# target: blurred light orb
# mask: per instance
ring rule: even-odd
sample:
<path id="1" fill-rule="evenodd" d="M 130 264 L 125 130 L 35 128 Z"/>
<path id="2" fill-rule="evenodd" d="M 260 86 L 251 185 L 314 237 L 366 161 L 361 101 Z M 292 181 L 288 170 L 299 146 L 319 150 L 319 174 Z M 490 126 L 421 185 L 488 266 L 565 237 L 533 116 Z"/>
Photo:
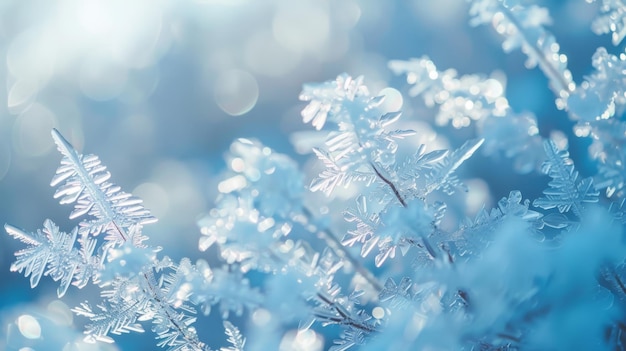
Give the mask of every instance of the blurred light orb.
<path id="1" fill-rule="evenodd" d="M 275 39 L 280 45 L 289 50 L 300 53 L 303 52 L 315 52 L 323 48 L 328 40 L 330 32 L 330 21 L 329 14 L 318 5 L 312 2 L 284 2 L 278 9 L 274 17 L 272 24 L 272 31 Z"/>
<path id="2" fill-rule="evenodd" d="M 14 83 L 12 84 L 9 90 L 7 100 L 7 106 L 10 112 L 17 113 L 25 111 L 35 102 L 37 94 L 39 90 L 39 84 L 37 79 L 19 79 Z"/>
<path id="3" fill-rule="evenodd" d="M 563 132 L 559 130 L 554 130 L 550 132 L 550 138 L 556 145 L 560 150 L 564 150 L 568 148 L 569 144 L 568 139 L 564 132 Z"/>
<path id="4" fill-rule="evenodd" d="M 279 346 L 279 351 L 319 351 L 323 350 L 324 340 L 323 336 L 310 329 L 302 331 L 293 330 L 286 333 L 282 339 Z"/>
<path id="5" fill-rule="evenodd" d="M 244 188 L 248 184 L 246 178 L 240 174 L 235 176 L 231 177 L 222 181 L 218 183 L 218 191 L 225 194 L 240 190 Z"/>
<path id="6" fill-rule="evenodd" d="M 504 89 L 503 84 L 496 79 L 492 78 L 488 79 L 484 82 L 485 87 L 484 90 L 484 95 L 489 98 L 495 99 L 501 97 L 504 92 Z"/>
<path id="7" fill-rule="evenodd" d="M 20 332 L 25 338 L 32 339 L 37 339 L 41 337 L 41 327 L 37 319 L 30 315 L 25 314 L 20 316 L 19 316 L 16 323 Z"/>
<path id="8" fill-rule="evenodd" d="M 252 322 L 257 326 L 267 326 L 267 324 L 271 321 L 272 317 L 271 313 L 268 310 L 261 308 L 252 313 Z"/>
<path id="9" fill-rule="evenodd" d="M 233 69 L 221 73 L 216 80 L 214 88 L 214 97 L 217 104 L 224 112 L 232 116 L 240 116 L 250 111 L 257 103 L 259 95 L 259 89 L 257 81 L 251 74 L 243 70 Z"/>
<path id="10" fill-rule="evenodd" d="M 468 179 L 464 181 L 467 186 L 469 190 L 466 197 L 465 201 L 466 207 L 466 211 L 465 215 L 473 217 L 477 213 L 484 208 L 489 208 L 492 202 L 490 195 L 490 191 L 489 186 L 485 181 L 479 178 L 472 179 Z"/>
<path id="11" fill-rule="evenodd" d="M 12 137 L 13 147 L 20 155 L 28 157 L 36 157 L 45 155 L 53 149 L 53 144 L 50 138 L 50 132 L 53 128 L 58 126 L 58 122 L 56 116 L 48 108 L 36 102 L 33 106 L 18 116 L 13 126 Z"/>
<path id="12" fill-rule="evenodd" d="M 403 96 L 398 90 L 393 88 L 388 87 L 381 90 L 378 94 L 380 96 L 385 96 L 384 100 L 380 106 L 381 110 L 385 112 L 394 112 L 402 110 L 403 100 Z"/>
<path id="13" fill-rule="evenodd" d="M 372 309 L 372 316 L 377 319 L 381 319 L 384 318 L 385 314 L 385 310 L 382 307 L 378 306 Z"/>
<path id="14" fill-rule="evenodd" d="M 73 322 L 73 314 L 70 308 L 66 304 L 59 300 L 55 300 L 48 304 L 47 308 L 47 312 L 49 312 L 49 318 L 54 321 L 58 325 L 67 326 L 71 326 Z"/>

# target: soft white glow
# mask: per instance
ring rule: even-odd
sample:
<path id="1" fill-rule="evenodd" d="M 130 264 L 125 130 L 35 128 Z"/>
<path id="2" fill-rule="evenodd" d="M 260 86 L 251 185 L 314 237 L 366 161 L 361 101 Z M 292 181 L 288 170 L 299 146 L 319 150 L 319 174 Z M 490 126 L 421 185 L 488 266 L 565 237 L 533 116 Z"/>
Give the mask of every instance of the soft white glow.
<path id="1" fill-rule="evenodd" d="M 398 90 L 393 88 L 388 87 L 381 90 L 378 94 L 380 97 L 381 95 L 385 96 L 385 99 L 380 106 L 381 112 L 393 112 L 401 110 L 403 103 L 403 99 L 402 95 Z"/>
<path id="2" fill-rule="evenodd" d="M 17 321 L 17 325 L 20 332 L 25 338 L 32 339 L 37 339 L 41 337 L 41 327 L 36 318 L 30 315 L 25 314 L 18 317 Z"/>
<path id="3" fill-rule="evenodd" d="M 327 42 L 330 32 L 330 21 L 329 14 L 321 8 L 317 2 L 301 1 L 295 2 L 285 2 L 277 11 L 272 22 L 272 28 L 274 37 L 279 44 L 288 50 L 300 53 L 303 52 L 315 52 L 321 49 Z"/>
<path id="4" fill-rule="evenodd" d="M 222 181 L 218 185 L 218 191 L 221 193 L 229 193 L 241 189 L 247 185 L 247 182 L 245 177 L 241 175 L 237 175 Z"/>
<path id="5" fill-rule="evenodd" d="M 72 325 L 73 319 L 73 314 L 68 306 L 63 302 L 59 300 L 55 300 L 48 304 L 47 309 L 49 313 L 49 318 L 54 321 L 58 325 L 68 326 Z"/>
<path id="6" fill-rule="evenodd" d="M 323 336 L 314 332 L 314 331 L 309 329 L 309 330 L 300 331 L 294 330 L 287 332 L 282 339 L 279 346 L 279 351 L 318 351 L 322 350 L 324 342 Z"/>
<path id="7" fill-rule="evenodd" d="M 383 308 L 381 307 L 374 307 L 372 311 L 372 316 L 377 319 L 381 319 L 384 318 L 385 314 L 385 312 Z"/>
<path id="8" fill-rule="evenodd" d="M 266 326 L 270 321 L 272 317 L 271 313 L 268 310 L 260 308 L 253 312 L 252 317 L 252 321 L 255 325 L 260 326 Z"/>

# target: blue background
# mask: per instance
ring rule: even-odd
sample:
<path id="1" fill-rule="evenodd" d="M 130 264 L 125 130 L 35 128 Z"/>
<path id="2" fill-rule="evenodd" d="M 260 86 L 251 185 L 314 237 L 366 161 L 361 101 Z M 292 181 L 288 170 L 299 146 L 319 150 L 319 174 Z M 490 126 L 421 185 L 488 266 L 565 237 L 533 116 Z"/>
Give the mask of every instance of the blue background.
<path id="1" fill-rule="evenodd" d="M 79 150 L 99 155 L 123 189 L 144 198 L 145 203 L 159 218 L 159 222 L 145 229 L 152 245 L 164 247 L 163 253 L 175 258 L 188 257 L 215 261 L 214 252 L 199 253 L 196 220 L 211 208 L 220 172 L 224 169 L 222 158 L 232 140 L 240 137 L 253 138 L 304 163 L 308 157 L 296 154 L 288 138 L 292 132 L 311 129 L 300 120 L 298 95 L 303 83 L 329 80 L 342 72 L 363 76 L 373 94 L 389 84 L 404 93 L 408 85 L 387 69 L 387 60 L 429 56 L 440 70 L 454 68 L 461 74 L 490 74 L 496 70 L 507 74 L 506 94 L 514 111 L 531 111 L 536 115 L 542 136 L 558 129 L 571 136 L 571 125 L 565 113 L 554 108 L 554 97 L 539 69 L 525 70 L 522 52 L 502 53 L 500 37 L 488 26 L 473 28 L 468 25 L 468 4 L 461 0 L 411 1 L 340 0 L 336 1 L 251 0 L 155 1 L 4 0 L 0 6 L 0 79 L 7 83 L 0 85 L 0 222 L 35 231 L 49 217 L 68 232 L 74 224 L 66 219 L 71 209 L 57 204 L 48 185 L 61 157 L 54 148 L 49 128 L 58 128 Z M 18 316 L 25 314 L 37 316 L 60 314 L 55 294 L 56 284 L 45 277 L 36 289 L 30 289 L 28 279 L 8 271 L 15 251 L 23 246 L 6 235 L 0 237 L 0 349 L 17 350 L 24 341 L 14 327 Z M 598 7 L 581 0 L 545 2 L 554 20 L 550 29 L 556 36 L 577 83 L 591 70 L 591 56 L 599 45 L 614 53 L 622 49 L 611 47 L 609 36 L 596 36 L 589 29 Z M 529 198 L 538 197 L 546 182 L 538 175 L 513 175 L 509 161 L 489 159 L 478 155 L 465 172 L 486 182 L 488 204 L 518 188 Z M 583 175 L 594 172 L 587 155 L 588 140 L 570 138 L 570 151 Z M 197 326 L 213 345 L 223 345 L 222 327 L 217 317 L 210 317 Z M 127 350 L 153 344 L 152 334 L 121 336 L 117 348 Z M 435 112 L 417 108 L 419 101 L 404 94 L 405 111 L 420 111 L 420 115 L 407 113 L 402 118 L 432 121 Z M 473 132 L 438 126 L 435 130 L 456 146 Z M 72 286 L 63 301 L 70 307 L 98 292 L 94 289 L 79 291 Z M 47 331 L 46 342 L 53 346 L 54 333 Z M 81 336 L 59 332 L 64 337 L 73 340 Z M 74 317 L 77 334 L 83 320 Z"/>

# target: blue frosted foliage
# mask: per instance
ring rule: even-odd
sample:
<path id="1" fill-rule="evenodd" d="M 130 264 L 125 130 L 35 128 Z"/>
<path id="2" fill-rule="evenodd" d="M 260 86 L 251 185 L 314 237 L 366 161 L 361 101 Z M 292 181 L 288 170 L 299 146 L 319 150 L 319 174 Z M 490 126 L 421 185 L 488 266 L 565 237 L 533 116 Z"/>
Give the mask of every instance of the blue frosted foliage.
<path id="1" fill-rule="evenodd" d="M 143 228 L 157 221 L 141 200 L 110 181 L 111 175 L 96 155 L 82 155 L 55 129 L 51 132 L 62 158 L 51 183 L 60 204 L 73 206 L 69 218 L 78 224 L 67 232 L 48 219 L 34 232 L 6 224 L 5 231 L 25 246 L 16 253 L 10 270 L 25 274 L 34 289 L 46 275 L 58 283 L 58 297 L 90 285 L 101 293 L 99 301 L 84 301 L 71 310 L 85 319 L 85 341 L 113 343 L 119 333 L 153 331 L 156 346 L 173 351 L 316 350 L 626 350 L 626 244 L 623 231 L 626 220 L 625 166 L 626 56 L 599 47 L 591 59 L 592 73 L 576 84 L 554 35 L 547 30 L 551 20 L 548 10 L 525 1 L 467 0 L 471 26 L 489 24 L 503 39 L 503 51 L 521 50 L 527 57 L 526 68 L 538 67 L 546 77 L 556 106 L 574 127 L 572 132 L 541 131 L 533 111 L 515 112 L 508 102 L 503 75 L 459 74 L 453 69 L 440 70 L 429 57 L 388 62 L 391 72 L 404 76 L 409 84 L 406 103 L 433 112 L 433 121 L 401 112 L 388 104 L 386 93 L 371 93 L 365 78 L 342 74 L 325 82 L 303 84 L 301 120 L 317 137 L 307 139 L 311 156 L 305 165 L 264 145 L 261 141 L 241 138 L 233 141 L 225 155 L 226 168 L 218 182 L 213 208 L 198 219 L 200 259 L 170 259 L 165 248 L 150 246 Z M 484 183 L 471 174 L 476 167 L 492 167 L 490 162 L 523 176 L 544 181 L 542 195 L 523 194 L 516 183 L 490 202 L 489 189 L 477 190 L 472 186 Z M 619 0 L 598 1 L 599 12 L 592 29 L 599 34 L 610 33 L 615 46 L 626 36 L 625 21 L 626 6 Z M 582 177 L 567 147 L 586 137 L 593 169 Z M 216 312 L 225 345 L 210 345 L 203 337 L 216 331 L 199 329 L 198 320 Z M 450 129 L 467 138 L 457 141 L 425 136 L 428 122 L 433 128 Z"/>

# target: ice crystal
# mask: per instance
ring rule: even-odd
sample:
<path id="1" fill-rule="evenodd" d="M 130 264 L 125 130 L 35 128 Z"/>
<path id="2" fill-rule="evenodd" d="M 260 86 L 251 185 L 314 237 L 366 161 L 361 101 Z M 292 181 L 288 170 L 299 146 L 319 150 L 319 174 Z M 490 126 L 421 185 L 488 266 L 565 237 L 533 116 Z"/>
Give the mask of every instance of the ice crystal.
<path id="1" fill-rule="evenodd" d="M 57 291 L 59 298 L 63 296 L 72 282 L 79 287 L 85 286 L 91 279 L 96 280 L 98 279 L 96 274 L 100 268 L 100 263 L 97 257 L 93 258 L 94 241 L 84 237 L 82 238 L 80 250 L 74 247 L 77 235 L 76 229 L 69 233 L 60 232 L 59 228 L 50 220 L 46 220 L 43 225 L 43 229 L 33 233 L 29 233 L 9 225 L 5 226 L 7 233 L 30 246 L 15 253 L 18 260 L 11 265 L 11 271 L 24 271 L 26 276 L 30 276 L 31 288 L 36 287 L 44 274 L 49 275 L 56 281 L 61 280 L 61 284 Z"/>

